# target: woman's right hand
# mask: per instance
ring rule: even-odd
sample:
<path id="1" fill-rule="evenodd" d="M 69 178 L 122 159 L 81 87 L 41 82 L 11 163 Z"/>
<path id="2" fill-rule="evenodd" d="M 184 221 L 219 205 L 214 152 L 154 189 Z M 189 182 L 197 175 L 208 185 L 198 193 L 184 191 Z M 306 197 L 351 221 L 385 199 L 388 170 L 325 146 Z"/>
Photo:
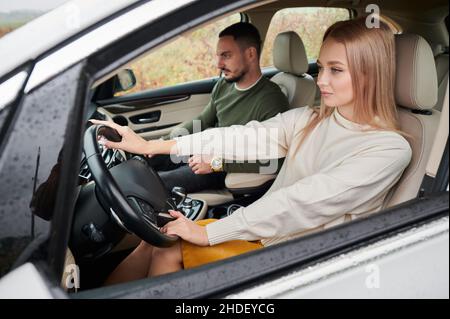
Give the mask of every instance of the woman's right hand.
<path id="1" fill-rule="evenodd" d="M 119 149 L 130 153 L 147 155 L 152 153 L 152 149 L 150 143 L 138 135 L 132 130 L 127 126 L 121 126 L 113 122 L 108 121 L 94 120 L 89 120 L 94 124 L 107 126 L 116 130 L 122 138 L 121 142 L 116 142 L 110 141 L 103 137 L 98 141 L 103 145 L 108 148 Z"/>

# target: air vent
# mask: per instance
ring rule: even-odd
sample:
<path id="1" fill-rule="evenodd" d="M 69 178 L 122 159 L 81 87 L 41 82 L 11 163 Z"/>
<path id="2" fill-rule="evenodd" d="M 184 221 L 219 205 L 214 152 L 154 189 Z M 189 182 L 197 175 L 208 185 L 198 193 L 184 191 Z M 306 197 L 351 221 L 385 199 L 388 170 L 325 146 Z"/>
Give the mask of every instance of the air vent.
<path id="1" fill-rule="evenodd" d="M 113 121 L 117 124 L 121 125 L 122 126 L 128 126 L 128 120 L 123 116 L 115 116 L 114 118 L 113 116 Z"/>

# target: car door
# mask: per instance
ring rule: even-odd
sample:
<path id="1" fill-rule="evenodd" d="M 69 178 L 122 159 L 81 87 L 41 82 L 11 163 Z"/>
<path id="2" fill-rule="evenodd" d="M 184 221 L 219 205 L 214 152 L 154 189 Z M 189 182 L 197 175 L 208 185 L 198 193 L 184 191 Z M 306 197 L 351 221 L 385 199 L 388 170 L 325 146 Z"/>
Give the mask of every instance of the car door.
<path id="1" fill-rule="evenodd" d="M 26 64 L 14 67 L 12 72 L 0 75 L 0 91 L 9 93 L 2 97 L 0 176 L 4 182 L 1 186 L 1 237 L 2 261 L 0 293 L 4 297 L 60 297 L 65 295 L 61 287 L 68 289 L 67 281 L 60 281 L 68 271 L 72 281 L 76 276 L 76 263 L 65 263 L 71 254 L 67 249 L 74 206 L 78 190 L 77 186 L 83 133 L 87 120 L 98 108 L 92 101 L 94 81 L 111 75 L 115 66 L 129 61 L 122 53 L 127 52 L 137 57 L 171 38 L 226 12 L 236 10 L 252 1 L 231 2 L 219 1 L 210 6 L 208 1 L 181 0 L 169 2 L 160 0 L 148 1 L 129 1 L 128 7 L 122 2 L 119 10 L 103 20 L 93 21 L 87 28 L 76 34 L 68 33 L 68 38 L 59 43 L 49 43 L 42 52 L 37 53 L 38 58 Z M 200 86 L 188 84 L 186 89 L 182 89 L 183 100 L 189 100 L 185 106 L 187 115 L 179 116 L 178 121 L 191 118 L 204 107 L 215 80 L 206 79 Z M 139 103 L 135 107 L 144 109 L 134 114 L 142 119 L 141 113 L 157 108 L 161 113 L 160 117 L 142 126 L 161 126 L 164 121 L 173 126 L 173 119 L 163 113 L 147 93 L 137 93 Z M 169 93 L 162 91 L 154 93 L 163 104 L 178 107 L 177 89 L 169 88 Z M 57 29 L 61 21 L 48 18 L 38 22 L 44 24 L 54 22 Z M 121 97 L 120 99 L 135 102 L 131 97 Z M 29 281 L 35 283 L 36 289 L 30 289 Z M 126 113 L 131 122 L 134 116 Z M 93 10 L 86 5 L 83 10 Z M 196 100 L 192 95 L 200 95 Z"/>
<path id="2" fill-rule="evenodd" d="M 145 92 L 136 93 L 97 101 L 98 105 L 100 106 L 99 111 L 118 124 L 129 127 L 146 139 L 154 139 L 159 138 L 169 133 L 176 126 L 186 121 L 191 120 L 200 114 L 209 101 L 212 89 L 219 77 L 216 78 L 201 80 L 197 83 L 187 83 L 160 89 L 156 89 Z"/>
<path id="3" fill-rule="evenodd" d="M 92 56 L 92 41 L 99 47 L 105 47 L 123 36 L 156 19 L 178 10 L 192 1 L 183 0 L 166 3 L 162 1 L 141 1 L 138 6 L 135 1 L 123 0 L 112 15 L 93 21 L 78 33 L 66 32 L 68 38 L 57 44 L 53 42 L 41 46 L 42 51 L 36 53 L 39 58 L 11 67 L 12 71 L 0 75 L 0 91 L 2 95 L 0 101 L 0 191 L 0 295 L 4 298 L 40 298 L 63 297 L 64 293 L 61 282 L 64 273 L 69 272 L 71 281 L 76 275 L 76 264 L 65 264 L 66 256 L 70 255 L 67 250 L 68 237 L 71 227 L 73 209 L 77 195 L 83 129 L 88 117 L 92 115 L 90 105 L 92 81 L 86 59 Z M 35 22 L 34 26 L 51 25 L 55 28 L 60 28 L 60 20 L 51 15 Z M 80 9 L 89 11 L 93 9 L 88 5 Z M 13 33 L 8 39 L 10 44 L 12 39 Z M 15 41 L 21 41 L 20 35 Z M 100 5 L 97 1 L 93 6 Z M 127 27 L 123 28 L 124 20 Z"/>

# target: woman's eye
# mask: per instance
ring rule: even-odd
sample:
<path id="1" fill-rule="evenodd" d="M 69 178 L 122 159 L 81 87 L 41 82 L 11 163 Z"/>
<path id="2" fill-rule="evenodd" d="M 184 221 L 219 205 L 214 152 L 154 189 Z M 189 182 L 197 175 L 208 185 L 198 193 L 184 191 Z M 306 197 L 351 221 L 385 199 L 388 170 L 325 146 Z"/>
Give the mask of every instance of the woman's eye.
<path id="1" fill-rule="evenodd" d="M 342 72 L 342 70 L 334 68 L 331 68 L 332 73 L 337 73 Z"/>
<path id="2" fill-rule="evenodd" d="M 322 71 L 323 67 L 319 65 L 317 65 L 319 71 Z"/>

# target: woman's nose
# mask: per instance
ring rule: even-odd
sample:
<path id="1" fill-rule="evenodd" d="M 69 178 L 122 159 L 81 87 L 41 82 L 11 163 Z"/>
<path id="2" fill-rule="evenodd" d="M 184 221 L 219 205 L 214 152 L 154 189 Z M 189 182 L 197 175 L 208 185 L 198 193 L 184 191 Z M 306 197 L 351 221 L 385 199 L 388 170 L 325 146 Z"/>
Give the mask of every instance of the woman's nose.
<path id="1" fill-rule="evenodd" d="M 318 75 L 317 84 L 320 88 L 321 85 L 323 87 L 328 85 L 329 83 L 328 75 L 327 77 L 324 73 L 326 72 L 321 71 Z"/>

